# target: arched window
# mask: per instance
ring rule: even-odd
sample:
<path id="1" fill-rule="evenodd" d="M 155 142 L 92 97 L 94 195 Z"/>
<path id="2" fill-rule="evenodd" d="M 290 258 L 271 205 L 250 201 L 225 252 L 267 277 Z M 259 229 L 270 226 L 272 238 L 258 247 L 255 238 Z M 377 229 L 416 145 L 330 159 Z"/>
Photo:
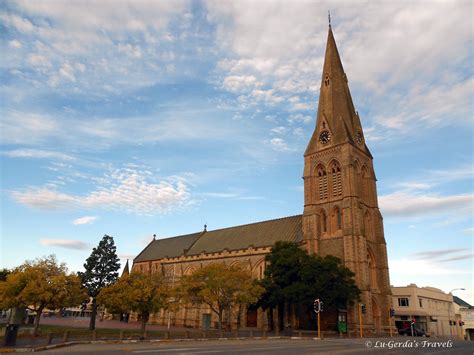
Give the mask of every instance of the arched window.
<path id="1" fill-rule="evenodd" d="M 335 197 L 342 196 L 342 182 L 341 169 L 339 163 L 335 161 L 333 161 L 330 166 L 330 170 L 332 178 L 332 195 Z"/>
<path id="2" fill-rule="evenodd" d="M 361 185 L 360 172 L 361 166 L 358 160 L 355 160 L 353 165 L 354 169 L 354 182 L 355 190 L 354 192 L 356 196 L 360 196 L 361 188 L 360 183 Z"/>
<path id="3" fill-rule="evenodd" d="M 370 249 L 367 249 L 367 259 L 369 271 L 369 276 L 370 288 L 373 289 L 377 289 L 377 273 L 376 262 L 374 254 L 372 253 Z"/>
<path id="4" fill-rule="evenodd" d="M 338 230 L 342 229 L 342 213 L 340 209 L 338 207 L 337 210 L 337 216 L 336 214 L 337 221 L 336 219 L 337 228 Z"/>
<path id="5" fill-rule="evenodd" d="M 369 185 L 370 182 L 369 177 L 370 177 L 367 169 L 365 165 L 362 168 L 361 174 L 361 178 L 362 196 L 364 199 L 369 200 L 370 196 L 370 192 Z"/>
<path id="6" fill-rule="evenodd" d="M 324 210 L 321 210 L 319 214 L 318 224 L 319 224 L 320 229 L 321 233 L 326 233 L 327 231 L 327 219 L 326 214 Z"/>
<path id="7" fill-rule="evenodd" d="M 319 195 L 319 199 L 322 200 L 327 199 L 328 195 L 328 180 L 325 167 L 321 164 L 319 164 L 316 168 L 318 179 Z"/>
<path id="8" fill-rule="evenodd" d="M 342 230 L 342 216 L 340 208 L 336 206 L 333 210 L 331 216 L 331 227 L 332 231 Z"/>
<path id="9" fill-rule="evenodd" d="M 372 220 L 369 211 L 366 211 L 364 215 L 364 224 L 366 237 L 371 238 L 372 236 L 373 227 L 372 224 Z"/>

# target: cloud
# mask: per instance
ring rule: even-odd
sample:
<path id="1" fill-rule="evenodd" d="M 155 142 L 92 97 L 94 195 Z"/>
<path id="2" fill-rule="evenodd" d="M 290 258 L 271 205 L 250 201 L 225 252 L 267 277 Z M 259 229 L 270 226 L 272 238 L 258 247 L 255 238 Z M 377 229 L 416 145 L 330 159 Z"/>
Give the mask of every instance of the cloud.
<path id="1" fill-rule="evenodd" d="M 451 257 L 444 259 L 438 261 L 442 262 L 458 261 L 460 260 L 473 259 L 474 255 L 473 253 L 469 253 L 471 254 L 467 254 L 456 256 Z"/>
<path id="2" fill-rule="evenodd" d="M 411 276 L 413 281 L 413 277 L 420 276 L 432 276 L 453 275 L 472 274 L 472 270 L 460 269 L 446 267 L 445 265 L 440 265 L 438 261 L 434 262 L 429 260 L 416 260 L 403 258 L 401 259 L 389 259 L 389 264 L 390 274 L 397 278 Z"/>
<path id="3" fill-rule="evenodd" d="M 174 177 L 156 182 L 151 181 L 151 173 L 146 171 L 139 171 L 130 169 L 115 170 L 103 179 L 103 183 L 95 190 L 83 195 L 68 194 L 46 187 L 39 187 L 13 191 L 11 195 L 14 201 L 34 208 L 50 210 L 73 208 L 99 209 L 114 210 L 147 215 L 162 214 L 187 205 L 191 202 L 189 189 L 184 179 L 179 177 Z"/>
<path id="4" fill-rule="evenodd" d="M 276 104 L 270 100 L 261 100 L 262 95 L 253 95 L 260 90 L 280 99 L 281 109 L 308 111 L 314 109 L 320 81 L 326 37 L 327 19 L 321 8 L 330 7 L 334 15 L 333 28 L 346 72 L 349 78 L 356 105 L 362 113 L 367 111 L 366 125 L 376 130 L 366 132 L 366 138 L 372 142 L 388 138 L 394 139 L 418 132 L 417 127 L 435 127 L 452 124 L 470 125 L 471 109 L 471 96 L 474 81 L 467 73 L 472 62 L 469 50 L 471 42 L 470 2 L 433 2 L 428 10 L 423 2 L 402 3 L 370 2 L 364 4 L 364 11 L 346 2 L 293 2 L 290 7 L 285 1 L 258 2 L 242 1 L 232 3 L 210 0 L 206 3 L 209 22 L 216 27 L 216 43 L 221 55 L 216 71 L 224 89 L 235 94 L 235 85 L 225 85 L 227 78 L 253 78 L 247 87 L 241 89 L 237 101 L 251 107 L 258 104 L 270 106 Z M 251 89 L 252 83 L 264 83 L 257 88 Z M 455 59 L 450 53 L 457 53 Z"/>
<path id="5" fill-rule="evenodd" d="M 276 151 L 284 152 L 289 151 L 291 150 L 286 142 L 286 141 L 281 138 L 274 138 L 270 140 L 271 147 Z"/>
<path id="6" fill-rule="evenodd" d="M 444 249 L 427 251 L 423 251 L 411 254 L 416 258 L 421 259 L 431 259 L 436 258 L 443 257 L 450 254 L 461 252 L 467 250 L 463 248 L 455 248 L 453 249 Z"/>
<path id="7" fill-rule="evenodd" d="M 65 143 L 69 146 L 81 146 L 86 145 L 90 150 L 90 140 L 94 139 L 94 148 L 123 144 L 135 145 L 139 144 L 182 140 L 207 140 L 211 139 L 219 141 L 232 137 L 239 139 L 235 135 L 235 129 L 230 129 L 226 121 L 212 122 L 208 116 L 209 110 L 196 108 L 192 112 L 176 109 L 172 111 L 161 110 L 159 113 L 146 116 L 109 117 L 76 119 L 76 117 L 65 114 L 61 115 L 44 114 L 6 110 L 0 122 L 0 134 L 4 144 L 14 144 L 33 145 L 44 144 L 53 140 L 58 142 Z M 29 154 L 33 156 L 33 151 L 29 149 Z M 40 155 L 39 150 L 36 155 Z"/>
<path id="8" fill-rule="evenodd" d="M 380 196 L 379 201 L 382 211 L 385 216 L 402 217 L 411 217 L 435 213 L 447 212 L 451 212 L 456 209 L 459 209 L 471 206 L 474 200 L 474 194 L 463 194 L 446 196 L 413 194 L 403 191 L 393 193 Z"/>
<path id="9" fill-rule="evenodd" d="M 75 160 L 75 158 L 69 155 L 63 153 L 36 149 L 16 149 L 18 150 L 6 151 L 1 154 L 13 158 L 28 158 L 47 159 L 70 160 Z"/>
<path id="10" fill-rule="evenodd" d="M 83 217 L 76 219 L 72 222 L 75 225 L 80 225 L 91 224 L 98 218 L 95 216 L 86 216 L 84 217 Z"/>
<path id="11" fill-rule="evenodd" d="M 275 127 L 271 129 L 271 132 L 277 134 L 283 134 L 287 131 L 287 127 L 279 126 L 280 127 Z"/>
<path id="12" fill-rule="evenodd" d="M 9 41 L 9 46 L 13 48 L 21 48 L 22 46 L 21 42 L 17 40 L 13 40 Z"/>
<path id="13" fill-rule="evenodd" d="M 118 254 L 118 256 L 121 260 L 125 260 L 126 259 L 130 260 L 130 261 L 134 259 L 137 255 L 133 254 Z M 130 265 L 129 265 L 130 267 L 132 266 Z"/>
<path id="14" fill-rule="evenodd" d="M 86 243 L 78 240 L 60 239 L 41 239 L 39 243 L 45 246 L 49 246 L 78 250 L 85 250 L 90 248 L 90 246 Z"/>
<path id="15" fill-rule="evenodd" d="M 58 122 L 50 116 L 36 113 L 28 113 L 11 110 L 2 112 L 2 118 L 0 121 L 0 135 L 2 138 L 3 144 L 38 144 L 46 141 L 48 137 L 61 134 Z"/>

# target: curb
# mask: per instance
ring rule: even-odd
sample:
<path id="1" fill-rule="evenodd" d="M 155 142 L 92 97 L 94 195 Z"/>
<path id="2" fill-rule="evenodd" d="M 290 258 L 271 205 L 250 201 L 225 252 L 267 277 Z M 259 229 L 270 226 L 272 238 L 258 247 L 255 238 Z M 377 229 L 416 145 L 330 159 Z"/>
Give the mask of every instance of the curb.
<path id="1" fill-rule="evenodd" d="M 156 343 L 186 342 L 191 341 L 218 341 L 241 340 L 268 340 L 283 339 L 286 337 L 280 336 L 274 336 L 272 337 L 259 337 L 247 338 L 243 337 L 233 338 L 209 338 L 179 339 L 161 339 L 139 340 L 95 340 L 73 341 L 62 343 L 40 346 L 33 348 L 0 348 L 0 353 L 14 353 L 37 352 L 76 345 L 87 344 L 126 344 L 143 342 Z M 305 339 L 302 337 L 289 337 L 289 339 L 296 340 Z"/>

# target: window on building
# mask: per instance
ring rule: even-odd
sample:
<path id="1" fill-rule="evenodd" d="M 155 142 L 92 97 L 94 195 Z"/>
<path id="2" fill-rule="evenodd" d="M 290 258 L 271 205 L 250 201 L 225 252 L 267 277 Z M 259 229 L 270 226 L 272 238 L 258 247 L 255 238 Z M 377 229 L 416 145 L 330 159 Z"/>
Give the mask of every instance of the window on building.
<path id="1" fill-rule="evenodd" d="M 423 301 L 420 297 L 419 300 L 419 305 L 421 309 L 423 306 Z"/>
<path id="2" fill-rule="evenodd" d="M 407 298 L 398 298 L 398 303 L 400 307 L 408 307 L 409 305 L 409 299 Z"/>
<path id="3" fill-rule="evenodd" d="M 328 178 L 324 166 L 320 164 L 317 168 L 318 181 L 319 193 L 319 199 L 322 200 L 327 199 L 328 195 Z"/>
<path id="4" fill-rule="evenodd" d="M 331 165 L 332 184 L 333 192 L 332 192 L 334 197 L 341 196 L 342 196 L 342 184 L 341 169 L 338 163 L 334 161 Z"/>

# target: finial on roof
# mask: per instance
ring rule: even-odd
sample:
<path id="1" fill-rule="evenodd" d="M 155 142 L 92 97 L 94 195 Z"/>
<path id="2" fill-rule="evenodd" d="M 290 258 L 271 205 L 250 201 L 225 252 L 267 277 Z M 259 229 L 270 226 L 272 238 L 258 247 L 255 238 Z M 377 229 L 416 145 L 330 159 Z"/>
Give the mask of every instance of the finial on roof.
<path id="1" fill-rule="evenodd" d="M 331 17 L 329 9 L 328 11 L 328 19 L 329 27 L 331 27 Z"/>
<path id="2" fill-rule="evenodd" d="M 204 232 L 208 231 L 207 230 L 207 222 L 204 226 Z"/>
<path id="3" fill-rule="evenodd" d="M 156 240 L 156 234 L 153 234 L 153 240 Z"/>

